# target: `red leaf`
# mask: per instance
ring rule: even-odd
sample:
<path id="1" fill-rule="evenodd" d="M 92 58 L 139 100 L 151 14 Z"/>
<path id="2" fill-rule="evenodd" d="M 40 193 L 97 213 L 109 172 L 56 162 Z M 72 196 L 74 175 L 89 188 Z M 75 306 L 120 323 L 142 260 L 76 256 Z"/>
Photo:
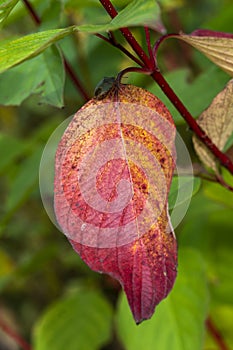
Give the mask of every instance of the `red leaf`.
<path id="1" fill-rule="evenodd" d="M 56 156 L 55 183 L 55 211 L 59 224 L 80 256 L 93 270 L 106 273 L 119 280 L 125 290 L 132 312 L 137 323 L 152 316 L 155 307 L 170 291 L 175 280 L 177 259 L 176 242 L 167 211 L 167 199 L 175 162 L 175 128 L 169 112 L 159 99 L 143 89 L 127 85 L 120 85 L 117 98 L 114 87 L 103 100 L 90 100 L 74 117 L 64 134 L 59 144 Z"/>
<path id="2" fill-rule="evenodd" d="M 163 299 L 167 296 L 173 285 L 176 277 L 176 266 L 177 262 L 176 243 L 172 230 L 170 233 L 166 233 L 167 213 L 164 211 L 160 221 L 157 225 L 139 239 L 133 242 L 123 246 L 114 248 L 98 248 L 88 247 L 74 241 L 70 240 L 73 247 L 80 256 L 89 266 L 94 271 L 107 273 L 118 280 L 122 285 L 127 296 L 129 304 L 135 320 L 137 324 L 149 318 L 153 315 L 155 306 Z"/>

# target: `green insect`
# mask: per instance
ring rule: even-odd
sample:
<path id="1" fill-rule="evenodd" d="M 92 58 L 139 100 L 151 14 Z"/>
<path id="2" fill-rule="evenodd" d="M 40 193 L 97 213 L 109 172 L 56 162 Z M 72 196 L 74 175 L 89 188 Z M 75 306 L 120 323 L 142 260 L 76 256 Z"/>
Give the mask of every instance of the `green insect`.
<path id="1" fill-rule="evenodd" d="M 104 98 L 114 85 L 116 81 L 117 80 L 113 77 L 104 77 L 97 85 L 94 91 L 94 95 L 96 99 L 100 100 Z"/>

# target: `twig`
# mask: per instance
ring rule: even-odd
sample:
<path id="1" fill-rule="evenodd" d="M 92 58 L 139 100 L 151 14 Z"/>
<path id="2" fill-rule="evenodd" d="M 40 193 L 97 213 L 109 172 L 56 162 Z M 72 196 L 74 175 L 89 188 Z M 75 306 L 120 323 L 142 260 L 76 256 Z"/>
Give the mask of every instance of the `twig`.
<path id="1" fill-rule="evenodd" d="M 148 57 L 145 52 L 134 37 L 130 30 L 127 28 L 121 28 L 120 30 L 127 41 L 141 60 L 143 61 L 146 67 L 152 70 L 153 68 L 152 62 L 151 61 Z M 118 13 L 112 4 L 111 1 L 107 0 L 100 0 L 101 3 L 110 16 L 112 18 L 116 17 Z"/>
<path id="2" fill-rule="evenodd" d="M 155 57 L 157 54 L 159 46 L 163 43 L 162 42 L 168 38 L 173 37 L 178 34 L 172 33 L 169 34 L 166 34 L 157 39 L 154 45 L 153 50 L 153 56 Z"/>
<path id="3" fill-rule="evenodd" d="M 226 168 L 233 174 L 233 164 L 229 158 L 224 153 L 220 151 L 217 147 L 198 124 L 186 108 L 170 86 L 159 71 L 155 71 L 152 76 L 166 95 L 188 124 L 193 131 L 215 156 L 217 158 L 218 158 L 222 165 Z"/>
<path id="4" fill-rule="evenodd" d="M 151 44 L 150 35 L 150 31 L 148 27 L 144 27 L 146 37 L 146 41 L 149 55 L 151 62 L 153 62 L 153 70 L 157 69 L 156 68 L 155 56 L 152 49 Z"/>
<path id="5" fill-rule="evenodd" d="M 118 83 L 119 85 L 123 76 L 124 75 L 130 72 L 134 72 L 141 73 L 148 75 L 151 75 L 151 71 L 146 68 L 140 67 L 127 67 L 127 68 L 119 72 L 116 78 L 117 85 Z"/>
<path id="6" fill-rule="evenodd" d="M 227 183 L 221 175 L 222 174 L 214 174 L 207 172 L 207 171 L 204 167 L 204 166 L 199 163 L 193 163 L 193 172 L 186 172 L 186 175 L 195 176 L 207 181 L 220 184 L 228 190 L 233 192 L 233 187 Z M 185 175 L 185 173 L 186 169 L 184 169 L 183 173 L 179 171 L 179 175 Z M 175 171 L 174 174 L 176 174 Z"/>
<path id="7" fill-rule="evenodd" d="M 222 336 L 222 335 L 216 327 L 214 323 L 213 322 L 210 317 L 206 320 L 206 325 L 208 330 L 212 337 L 218 345 L 220 350 L 230 350 L 228 346 L 226 344 Z"/>
<path id="8" fill-rule="evenodd" d="M 32 347 L 18 334 L 14 331 L 7 325 L 6 325 L 4 321 L 0 319 L 0 328 L 12 339 L 24 350 L 32 350 Z"/>
<path id="9" fill-rule="evenodd" d="M 89 94 L 87 92 L 81 83 L 73 69 L 67 60 L 64 54 L 63 53 L 63 57 L 65 69 L 67 73 L 68 73 L 76 88 L 82 97 L 83 97 L 84 101 L 88 101 L 90 98 Z M 40 25 L 42 21 L 41 20 L 41 19 L 32 5 L 28 0 L 23 0 L 23 2 L 28 10 L 32 18 L 36 25 Z"/>
<path id="10" fill-rule="evenodd" d="M 71 79 L 76 87 L 80 94 L 83 98 L 86 101 L 90 100 L 90 97 L 84 88 L 77 76 L 72 67 L 68 61 L 64 56 L 64 54 L 63 53 L 64 64 L 66 71 L 69 75 Z"/>
<path id="11" fill-rule="evenodd" d="M 232 192 L 233 192 L 233 187 L 225 182 L 224 178 L 222 176 L 218 175 L 216 175 L 216 182 L 217 182 L 227 189 L 228 190 Z"/>
<path id="12" fill-rule="evenodd" d="M 158 68 L 154 69 L 154 61 L 152 62 L 138 43 L 128 28 L 120 28 L 123 35 L 134 51 L 140 58 L 144 63 L 144 68 L 151 71 L 151 76 L 158 84 L 168 98 L 186 121 L 190 127 L 193 131 L 212 153 L 218 158 L 222 165 L 226 168 L 233 174 L 233 164 L 231 160 L 225 154 L 221 152 L 206 134 L 202 128 L 198 124 L 169 85 L 160 72 Z M 112 4 L 110 0 L 100 0 L 101 3 L 110 16 L 114 18 L 118 13 Z M 169 34 L 164 36 L 159 39 L 158 43 L 154 46 L 153 54 L 155 54 L 158 47 L 165 38 L 173 36 Z"/>
<path id="13" fill-rule="evenodd" d="M 36 24 L 39 25 L 41 24 L 41 19 L 37 13 L 34 9 L 31 4 L 28 0 L 23 0 L 23 1 L 31 16 Z"/>
<path id="14" fill-rule="evenodd" d="M 101 34 L 97 33 L 95 35 L 113 46 L 117 48 L 121 51 L 131 59 L 138 64 L 138 65 L 143 66 L 143 64 L 139 59 L 126 49 L 126 48 L 116 41 L 114 35 L 113 37 L 113 33 L 110 32 L 109 34 L 109 38 L 108 38 Z"/>

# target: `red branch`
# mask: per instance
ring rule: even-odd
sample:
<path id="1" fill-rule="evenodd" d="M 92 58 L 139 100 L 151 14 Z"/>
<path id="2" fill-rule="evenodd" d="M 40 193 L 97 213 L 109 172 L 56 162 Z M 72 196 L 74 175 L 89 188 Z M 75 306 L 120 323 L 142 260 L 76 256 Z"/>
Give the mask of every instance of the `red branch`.
<path id="1" fill-rule="evenodd" d="M 72 67 L 68 61 L 63 54 L 64 65 L 67 73 L 69 74 L 70 78 L 82 97 L 86 101 L 90 100 L 90 98 L 77 76 Z"/>
<path id="2" fill-rule="evenodd" d="M 153 70 L 157 69 L 156 68 L 156 63 L 154 59 L 154 56 L 153 51 L 151 46 L 150 31 L 148 27 L 143 28 L 145 29 L 145 33 L 147 46 L 150 59 L 151 62 L 153 62 Z"/>
<path id="3" fill-rule="evenodd" d="M 226 345 L 224 340 L 221 334 L 213 322 L 209 317 L 206 321 L 206 325 L 208 330 L 212 337 L 218 345 L 220 350 L 230 350 L 228 346 Z"/>
<path id="4" fill-rule="evenodd" d="M 133 36 L 128 28 L 120 28 L 121 32 L 134 51 L 140 58 L 144 62 L 143 72 L 150 70 L 152 78 L 154 79 L 175 107 L 177 109 L 193 131 L 202 141 L 220 162 L 226 168 L 233 174 L 233 164 L 231 160 L 222 152 L 218 148 L 211 140 L 204 131 L 198 124 L 169 85 L 160 72 L 158 68 L 154 69 L 154 57 L 153 61 L 149 58 Z M 99 0 L 105 9 L 113 19 L 118 13 L 112 4 L 110 0 Z M 155 45 L 154 52 L 158 46 L 158 45 Z M 159 44 L 162 42 L 159 39 Z"/>
<path id="5" fill-rule="evenodd" d="M 143 63 L 136 57 L 123 46 L 119 43 L 116 40 L 112 32 L 109 32 L 109 38 L 108 38 L 101 34 L 97 33 L 95 35 L 101 39 L 105 41 L 113 46 L 117 48 L 132 60 L 138 64 L 138 65 L 143 66 Z"/>
<path id="6" fill-rule="evenodd" d="M 131 32 L 128 28 L 121 28 L 120 30 L 127 41 L 133 49 L 135 52 L 140 58 L 143 61 L 147 68 L 152 69 L 153 69 L 153 65 L 151 61 L 147 56 L 145 52 L 134 37 Z M 111 1 L 107 0 L 100 0 L 101 3 L 110 16 L 112 18 L 116 17 L 118 13 L 112 4 Z"/>
<path id="7" fill-rule="evenodd" d="M 159 71 L 155 71 L 152 76 L 169 99 L 180 113 L 181 115 L 186 121 L 190 127 L 193 131 L 199 138 L 220 161 L 222 165 L 226 168 L 233 174 L 233 164 L 229 158 L 222 152 L 218 148 L 207 135 L 204 131 L 198 124 L 186 108 L 170 86 Z"/>
<path id="8" fill-rule="evenodd" d="M 0 328 L 12 339 L 24 350 L 32 350 L 32 347 L 18 334 L 14 331 L 0 319 Z"/>
<path id="9" fill-rule="evenodd" d="M 36 24 L 39 25 L 41 24 L 41 20 L 39 16 L 34 9 L 31 4 L 28 0 L 23 0 L 23 1 L 31 16 Z"/>
<path id="10" fill-rule="evenodd" d="M 78 78 L 76 74 L 67 60 L 63 53 L 63 57 L 65 69 L 66 71 L 69 75 L 75 86 L 82 97 L 83 97 L 84 101 L 88 101 L 90 98 L 89 94 L 86 91 Z M 41 19 L 31 4 L 28 0 L 23 0 L 23 1 L 31 16 L 36 25 L 40 25 L 41 23 Z"/>

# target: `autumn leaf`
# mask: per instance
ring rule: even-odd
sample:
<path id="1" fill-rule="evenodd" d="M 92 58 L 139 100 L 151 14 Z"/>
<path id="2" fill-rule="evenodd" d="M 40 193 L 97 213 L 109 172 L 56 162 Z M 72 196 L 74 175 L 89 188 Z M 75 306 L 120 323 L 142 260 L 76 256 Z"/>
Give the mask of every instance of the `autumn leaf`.
<path id="1" fill-rule="evenodd" d="M 228 82 L 228 83 L 224 89 L 215 97 L 211 104 L 201 115 L 198 119 L 198 123 L 203 129 L 215 145 L 221 150 L 223 150 L 229 138 L 233 132 L 233 98 L 232 100 L 233 92 L 233 79 Z M 204 144 L 194 134 L 193 139 L 194 147 L 199 157 L 206 166 L 209 167 L 215 171 L 215 173 L 218 173 L 218 166 L 216 160 L 214 156 Z"/>
<path id="2" fill-rule="evenodd" d="M 168 196 L 175 163 L 175 127 L 169 112 L 160 100 L 150 93 L 138 87 L 120 84 L 117 88 L 113 82 L 104 93 L 104 97 L 92 99 L 77 112 L 65 132 L 57 148 L 55 167 L 55 194 L 54 201 L 56 217 L 61 229 L 67 236 L 75 250 L 91 269 L 108 274 L 118 280 L 123 286 L 136 323 L 140 322 L 151 317 L 157 304 L 169 293 L 175 281 L 177 260 L 176 242 L 168 213 Z"/>
<path id="3" fill-rule="evenodd" d="M 233 77 L 233 34 L 201 29 L 203 30 L 197 30 L 189 35 L 185 34 L 174 35 L 171 36 L 186 42 L 194 47 L 201 52 L 213 62 L 220 67 L 229 74 Z"/>

